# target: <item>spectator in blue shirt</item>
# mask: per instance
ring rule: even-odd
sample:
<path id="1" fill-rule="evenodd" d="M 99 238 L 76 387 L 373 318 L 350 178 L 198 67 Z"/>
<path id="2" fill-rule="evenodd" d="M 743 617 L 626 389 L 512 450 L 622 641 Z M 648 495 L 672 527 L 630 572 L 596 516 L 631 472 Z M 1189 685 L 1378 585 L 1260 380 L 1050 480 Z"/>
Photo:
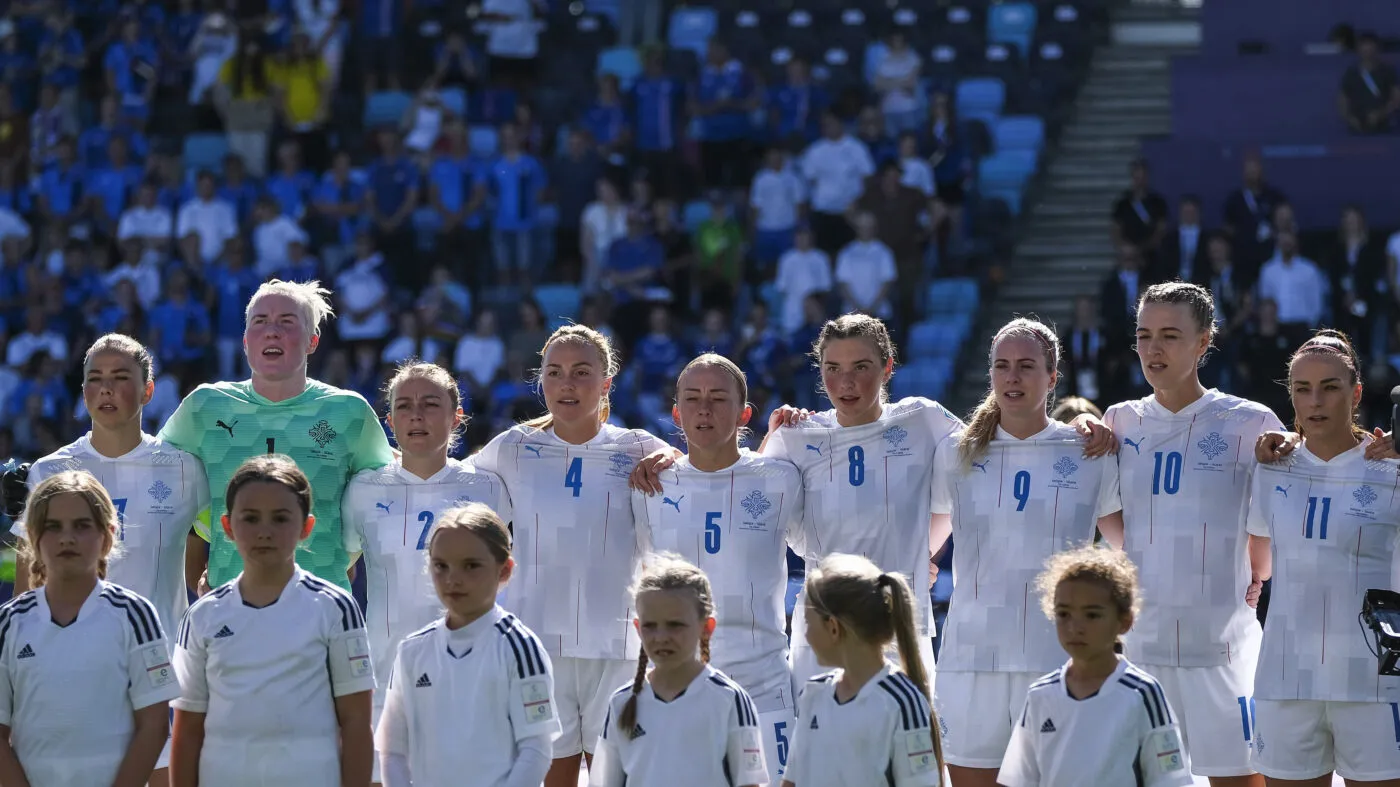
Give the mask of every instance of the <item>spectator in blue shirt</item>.
<path id="1" fill-rule="evenodd" d="M 235 153 L 229 153 L 224 156 L 222 164 L 222 177 L 216 190 L 216 196 L 234 207 L 236 218 L 240 227 L 246 227 L 251 219 L 257 202 L 262 193 L 259 183 L 247 174 L 246 166 L 242 157 Z"/>
<path id="2" fill-rule="evenodd" d="M 703 314 L 701 331 L 694 344 L 694 355 L 713 353 L 730 358 L 735 346 L 735 339 L 729 324 L 729 316 L 721 309 L 709 309 Z"/>
<path id="3" fill-rule="evenodd" d="M 81 219 L 83 214 L 83 193 L 84 171 L 74 160 L 74 146 L 71 138 L 61 137 L 55 147 L 56 161 L 40 175 L 38 187 L 38 206 L 40 216 L 46 221 L 72 222 Z"/>
<path id="4" fill-rule="evenodd" d="M 602 276 L 603 287 L 610 292 L 614 303 L 618 338 L 623 346 L 630 346 L 640 334 L 648 308 L 647 299 L 651 289 L 660 286 L 665 260 L 664 249 L 650 230 L 644 216 L 634 210 L 628 215 L 626 236 L 614 241 L 608 252 Z"/>
<path id="5" fill-rule="evenodd" d="M 144 124 L 149 115 L 150 104 L 158 82 L 159 54 L 151 40 L 142 34 L 141 21 L 132 15 L 122 21 L 120 38 L 109 46 L 104 59 L 107 88 L 121 96 L 124 115 L 139 126 Z"/>
<path id="6" fill-rule="evenodd" d="M 416 241 L 409 218 L 419 202 L 419 171 L 411 159 L 401 151 L 401 143 L 397 130 L 383 127 L 378 134 L 380 157 L 369 166 L 367 200 L 378 247 L 385 256 L 394 285 L 417 290 L 427 283 L 427 266 L 408 264 L 416 251 Z"/>
<path id="7" fill-rule="evenodd" d="M 78 159 L 83 166 L 90 168 L 104 167 L 108 164 L 108 151 L 110 140 L 119 137 L 126 140 L 129 156 L 132 160 L 139 163 L 145 161 L 149 153 L 149 144 L 143 134 L 126 126 L 121 119 L 121 105 L 118 96 L 108 94 L 101 100 L 99 125 L 90 127 L 81 132 L 78 142 Z"/>
<path id="8" fill-rule="evenodd" d="M 630 140 L 628 121 L 621 93 L 619 79 L 615 74 L 604 73 L 597 80 L 598 92 L 596 100 L 585 112 L 582 121 L 583 127 L 588 130 L 600 148 L 600 153 L 611 160 L 621 157 Z"/>
<path id="9" fill-rule="evenodd" d="M 681 165 L 679 146 L 685 128 L 687 92 L 683 81 L 665 71 L 664 51 L 653 48 L 645 54 L 644 72 L 631 89 L 631 127 L 640 166 L 647 170 L 659 196 L 670 198 L 676 196 Z"/>
<path id="10" fill-rule="evenodd" d="M 703 180 L 706 188 L 739 188 L 746 178 L 747 137 L 750 131 L 750 104 L 752 83 L 742 64 L 736 59 L 731 59 L 726 46 L 713 38 L 708 45 L 707 58 L 700 75 L 695 97 L 694 114 L 699 117 L 699 137 Z"/>
<path id="11" fill-rule="evenodd" d="M 88 214 L 99 232 L 108 237 L 115 237 L 117 224 L 123 212 L 134 197 L 134 192 L 141 183 L 144 175 L 142 168 L 129 160 L 126 140 L 118 135 L 109 141 L 107 158 L 110 164 L 88 171 L 85 190 Z"/>
<path id="12" fill-rule="evenodd" d="M 218 380 L 241 380 L 246 372 L 246 363 L 240 349 L 245 325 L 245 307 L 262 281 L 255 271 L 248 265 L 242 239 L 235 236 L 226 243 L 221 257 L 207 267 L 206 309 L 212 311 Z"/>
<path id="13" fill-rule="evenodd" d="M 69 242 L 64 250 L 64 265 L 60 278 L 64 311 L 64 317 L 72 319 L 94 315 L 105 293 L 105 288 L 98 273 L 92 264 L 90 249 L 82 242 Z"/>
<path id="14" fill-rule="evenodd" d="M 26 113 L 35 107 L 35 84 L 32 78 L 36 72 L 36 61 L 20 46 L 20 39 L 11 20 L 0 20 L 0 78 L 11 91 L 16 108 L 20 111 Z"/>
<path id="15" fill-rule="evenodd" d="M 873 162 L 878 167 L 888 162 L 897 162 L 899 157 L 897 141 L 887 133 L 885 122 L 880 110 L 872 105 L 862 109 L 858 118 L 856 140 L 865 145 Z"/>
<path id="16" fill-rule="evenodd" d="M 287 263 L 275 276 L 285 281 L 304 283 L 325 279 L 319 259 L 309 254 L 304 239 L 295 236 L 287 242 Z"/>
<path id="17" fill-rule="evenodd" d="M 211 339 L 211 324 L 208 311 L 203 303 L 191 297 L 189 275 L 181 266 L 175 265 L 168 270 L 166 281 L 166 296 L 152 308 L 149 317 L 149 336 L 146 345 L 153 349 L 164 370 L 175 375 L 182 382 L 182 389 L 203 381 L 207 374 L 204 363 Z"/>
<path id="18" fill-rule="evenodd" d="M 66 112 L 76 121 L 80 73 L 87 63 L 86 49 L 82 34 L 72 26 L 72 11 L 61 7 L 52 8 L 47 16 L 44 30 L 39 36 L 37 59 L 45 82 L 54 86 L 60 91 L 60 102 Z"/>
<path id="19" fill-rule="evenodd" d="M 522 150 L 518 129 L 513 123 L 500 126 L 501 155 L 492 163 L 487 173 L 485 186 L 494 201 L 493 232 L 494 261 L 499 283 L 508 285 L 518 283 L 528 287 L 536 274 L 534 267 L 534 235 L 539 207 L 547 181 L 544 169 L 538 160 Z"/>
<path id="20" fill-rule="evenodd" d="M 448 149 L 431 164 L 428 173 L 428 202 L 437 214 L 439 235 L 437 245 L 439 263 L 449 269 L 455 278 L 475 290 L 487 283 L 487 245 L 484 241 L 484 218 L 482 214 L 485 190 L 476 188 L 484 176 L 484 163 L 471 154 L 467 126 L 459 119 L 452 119 L 445 129 Z"/>
<path id="21" fill-rule="evenodd" d="M 359 51 L 364 54 L 363 72 L 364 88 L 367 95 L 381 89 L 401 90 L 399 78 L 401 55 L 399 42 L 402 18 L 404 12 L 402 0 L 362 0 L 354 17 L 358 24 Z"/>
<path id="22" fill-rule="evenodd" d="M 276 200 L 283 214 L 297 221 L 302 219 L 316 183 L 314 174 L 302 167 L 300 145 L 294 140 L 286 140 L 279 145 L 277 151 L 277 171 L 266 179 L 264 186 L 265 192 Z"/>
<path id="23" fill-rule="evenodd" d="M 121 333 L 130 336 L 143 336 L 146 323 L 144 311 L 141 306 L 135 282 L 129 278 L 123 277 L 118 279 L 110 285 L 111 301 L 98 312 L 95 323 L 96 334 Z M 240 342 L 242 334 L 242 310 L 240 306 Z"/>
<path id="24" fill-rule="evenodd" d="M 639 393 L 656 392 L 661 390 L 676 377 L 685 358 L 682 346 L 673 334 L 670 311 L 664 306 L 652 306 L 648 316 L 648 333 L 636 342 L 632 354 L 632 360 L 637 367 L 636 380 Z"/>
<path id="25" fill-rule="evenodd" d="M 770 89 L 769 96 L 771 129 L 775 139 L 784 141 L 799 136 L 806 144 L 815 141 L 821 134 L 821 122 L 823 114 L 830 104 L 830 98 L 825 89 L 812 82 L 809 63 L 801 56 L 794 56 L 787 64 L 785 70 L 786 80 Z"/>
<path id="26" fill-rule="evenodd" d="M 742 330 L 742 340 L 736 352 L 738 361 L 753 385 L 760 386 L 771 392 L 777 391 L 781 378 L 786 376 L 785 362 L 788 356 L 788 347 L 779 331 L 770 324 L 767 304 L 757 300 L 751 308 L 748 318 Z"/>
<path id="27" fill-rule="evenodd" d="M 68 423 L 73 411 L 73 399 L 64 378 L 64 362 L 49 356 L 46 352 L 41 351 L 34 354 L 26 365 L 27 374 L 12 394 L 6 408 L 8 416 L 12 419 L 19 420 L 24 416 L 36 417 L 57 422 Z"/>
<path id="28" fill-rule="evenodd" d="M 317 238 L 322 249 L 335 248 L 337 256 L 343 256 L 354 243 L 356 235 L 365 229 L 363 217 L 366 190 L 364 184 L 353 177 L 349 152 L 339 151 L 333 156 L 331 169 L 323 175 L 314 195 L 313 207 L 316 219 L 311 223 L 313 236 Z"/>
<path id="29" fill-rule="evenodd" d="M 811 293 L 803 301 L 803 325 L 785 339 L 792 352 L 789 363 L 795 406 L 811 410 L 820 409 L 821 401 L 819 373 L 806 352 L 814 347 L 822 329 L 829 317 L 825 293 Z"/>

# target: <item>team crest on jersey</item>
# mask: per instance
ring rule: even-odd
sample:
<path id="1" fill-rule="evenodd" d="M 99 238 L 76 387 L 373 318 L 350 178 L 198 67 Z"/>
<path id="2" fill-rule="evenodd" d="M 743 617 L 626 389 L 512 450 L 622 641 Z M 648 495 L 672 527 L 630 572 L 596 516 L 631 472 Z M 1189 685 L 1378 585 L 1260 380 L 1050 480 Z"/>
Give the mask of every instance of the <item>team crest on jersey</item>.
<path id="1" fill-rule="evenodd" d="M 1056 477 L 1051 480 L 1050 486 L 1059 489 L 1078 489 L 1078 484 L 1074 477 L 1080 466 L 1070 456 L 1062 456 L 1051 466 Z"/>
<path id="2" fill-rule="evenodd" d="M 618 451 L 611 454 L 609 458 L 610 467 L 608 474 L 614 477 L 628 479 L 635 464 L 635 460 L 626 452 Z"/>
<path id="3" fill-rule="evenodd" d="M 168 485 L 158 478 L 147 490 L 152 499 L 159 503 L 163 503 L 171 497 L 173 491 Z"/>
<path id="4" fill-rule="evenodd" d="M 323 419 L 315 424 L 307 433 L 311 438 L 320 448 L 324 448 L 337 437 L 337 433 L 330 425 L 327 420 Z"/>
<path id="5" fill-rule="evenodd" d="M 882 436 L 887 444 L 887 456 L 901 457 L 911 455 L 912 449 L 905 445 L 908 438 L 908 431 L 901 426 L 893 425 L 884 430 Z"/>
<path id="6" fill-rule="evenodd" d="M 1217 431 L 1212 431 L 1195 443 L 1201 454 L 1203 459 L 1194 463 L 1193 468 L 1197 470 L 1211 472 L 1224 472 L 1224 463 L 1216 460 L 1230 449 L 1229 442 Z"/>
<path id="7" fill-rule="evenodd" d="M 1370 485 L 1363 485 L 1355 489 L 1352 496 L 1357 506 L 1350 507 L 1348 514 L 1362 519 L 1373 520 L 1377 517 L 1372 505 L 1377 501 L 1379 496 Z"/>
<path id="8" fill-rule="evenodd" d="M 752 490 L 741 501 L 741 506 L 750 518 L 742 522 L 742 529 L 764 531 L 768 529 L 763 519 L 766 513 L 772 509 L 772 503 L 768 497 L 758 490 Z"/>

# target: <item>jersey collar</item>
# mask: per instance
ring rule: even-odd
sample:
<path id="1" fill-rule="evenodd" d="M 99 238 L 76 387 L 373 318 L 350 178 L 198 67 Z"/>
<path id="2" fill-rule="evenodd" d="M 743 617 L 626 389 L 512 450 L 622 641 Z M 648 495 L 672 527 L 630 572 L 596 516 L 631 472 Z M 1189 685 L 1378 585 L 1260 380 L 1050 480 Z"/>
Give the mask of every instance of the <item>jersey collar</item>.
<path id="1" fill-rule="evenodd" d="M 89 595 L 82 604 L 76 617 L 66 626 L 61 627 L 53 622 L 53 614 L 47 599 L 47 587 L 36 588 L 36 598 L 41 609 L 41 619 L 45 619 L 52 625 L 59 628 L 68 628 L 90 616 L 93 607 L 107 583 L 100 578 Z"/>
<path id="2" fill-rule="evenodd" d="M 459 469 L 460 462 L 449 457 L 446 464 L 433 475 L 426 479 L 421 478 L 404 468 L 400 459 L 394 460 L 394 471 L 398 478 L 410 485 L 419 484 L 434 484 L 442 482 L 449 475 Z"/>
<path id="3" fill-rule="evenodd" d="M 437 645 L 441 652 L 452 652 L 448 649 L 453 643 L 457 644 L 456 651 L 461 651 L 461 655 L 465 655 L 466 650 L 472 645 L 464 647 L 464 643 L 473 643 L 505 617 L 507 612 L 498 604 L 480 618 L 464 627 L 455 631 L 448 630 L 445 617 L 440 619 L 433 635 L 437 640 Z"/>
<path id="4" fill-rule="evenodd" d="M 84 453 L 100 461 L 119 462 L 131 461 L 153 450 L 158 441 L 157 438 L 143 432 L 141 434 L 141 442 L 128 452 L 118 457 L 107 457 L 96 450 L 92 445 L 91 440 L 92 434 L 90 430 L 71 444 L 74 453 Z"/>
<path id="5" fill-rule="evenodd" d="M 995 440 L 1002 440 L 1016 442 L 1030 442 L 1054 437 L 1063 425 L 1059 422 L 1052 419 L 1043 430 L 1028 438 L 1024 439 L 1019 438 L 1006 431 L 999 423 L 995 428 Z"/>
<path id="6" fill-rule="evenodd" d="M 1299 460 L 1307 464 L 1320 467 L 1337 467 L 1364 461 L 1364 454 L 1367 446 L 1375 440 L 1371 434 L 1365 434 L 1357 446 L 1342 453 L 1329 460 L 1322 460 L 1309 450 L 1305 442 L 1299 446 L 1296 452 Z"/>
<path id="7" fill-rule="evenodd" d="M 1200 398 L 1178 412 L 1174 413 L 1161 405 L 1153 394 L 1146 397 L 1144 411 L 1147 416 L 1162 419 L 1189 419 L 1223 396 L 1217 389 L 1212 388 L 1207 390 Z"/>

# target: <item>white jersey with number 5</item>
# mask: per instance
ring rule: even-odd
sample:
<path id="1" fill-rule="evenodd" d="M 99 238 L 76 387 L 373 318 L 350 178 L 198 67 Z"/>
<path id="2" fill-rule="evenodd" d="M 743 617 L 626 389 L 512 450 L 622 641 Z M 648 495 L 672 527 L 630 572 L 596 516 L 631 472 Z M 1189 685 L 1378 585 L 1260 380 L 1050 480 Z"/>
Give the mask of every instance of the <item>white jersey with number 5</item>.
<path id="1" fill-rule="evenodd" d="M 633 504 L 644 553 L 655 551 L 673 552 L 702 569 L 710 580 L 716 607 L 717 626 L 711 642 L 714 666 L 739 683 L 759 704 L 759 713 L 774 709 L 764 706 L 769 697 L 781 699 L 783 708 L 795 708 L 787 651 L 784 599 L 787 585 L 786 546 L 789 532 L 798 529 L 803 510 L 800 474 L 792 464 L 745 451 L 735 465 L 718 472 L 699 471 L 684 457 L 659 478 L 665 494 L 650 496 L 634 491 Z"/>
<path id="2" fill-rule="evenodd" d="M 426 548 L 429 533 L 436 519 L 453 507 L 473 502 L 488 505 L 508 524 L 512 519 L 511 502 L 500 478 L 489 472 L 474 470 L 470 465 L 450 458 L 446 466 L 429 479 L 423 479 L 404 469 L 398 461 L 379 469 L 360 472 L 348 484 L 342 502 L 343 540 L 349 555 L 364 552 L 367 597 L 366 624 L 376 675 L 388 678 L 400 640 L 439 618 L 441 607 L 428 573 Z"/>
<path id="3" fill-rule="evenodd" d="M 917 607 L 916 620 L 920 635 L 929 636 L 929 553 L 930 487 L 934 454 L 943 439 L 964 424 L 937 402 L 918 396 L 886 404 L 878 421 L 860 426 L 840 427 L 834 410 L 819 413 L 793 427 L 780 428 L 771 434 L 764 455 L 793 462 L 802 472 L 805 497 L 803 525 L 794 546 L 810 570 L 826 555 L 838 552 L 865 556 L 885 571 L 897 571 L 909 578 Z M 799 624 L 802 615 L 794 615 L 794 624 Z"/>
<path id="4" fill-rule="evenodd" d="M 933 511 L 952 514 L 955 591 L 944 630 L 939 667 L 944 670 L 1044 673 L 1065 660 L 1052 623 L 1041 612 L 1035 580 L 1052 554 L 1092 541 L 1098 518 L 1119 510 L 1117 464 L 1113 459 L 1085 459 L 1082 440 L 1074 427 L 1054 421 L 1039 434 L 1021 441 L 999 427 L 985 454 L 964 468 L 956 444 L 961 433 L 951 435 L 940 445 L 934 460 Z"/>
<path id="5" fill-rule="evenodd" d="M 1259 636 L 1257 618 L 1244 600 L 1251 578 L 1245 527 L 1249 483 L 1254 466 L 1253 446 L 1260 433 L 1283 428 L 1279 420 L 1266 406 L 1213 390 L 1175 414 L 1150 397 L 1114 405 L 1104 419 L 1122 443 L 1118 454 L 1125 550 L 1140 570 L 1142 611 L 1127 639 L 1126 650 L 1136 663 L 1181 667 L 1224 666 L 1238 660 L 1247 638 Z"/>
<path id="6" fill-rule="evenodd" d="M 91 473 L 105 487 L 116 508 L 119 522 L 118 543 L 106 579 L 152 601 L 165 628 L 177 628 L 189 603 L 184 577 L 185 540 L 198 519 L 209 507 L 209 487 L 202 463 L 192 455 L 144 433 L 140 444 L 122 457 L 106 458 L 92 447 L 90 433 L 34 463 L 27 480 L 31 491 L 42 481 L 61 472 L 81 470 Z M 25 523 L 21 517 L 12 527 L 12 534 L 25 538 Z"/>
<path id="7" fill-rule="evenodd" d="M 1400 703 L 1400 678 L 1378 676 L 1376 657 L 1368 650 L 1369 640 L 1356 621 L 1366 589 L 1388 587 L 1400 534 L 1400 466 L 1395 461 L 1368 461 L 1363 457 L 1367 441 L 1325 462 L 1301 445 L 1283 464 L 1260 466 L 1254 478 L 1248 524 L 1250 534 L 1271 538 L 1274 571 L 1272 593 L 1255 682 L 1256 700 L 1305 700 Z"/>
<path id="8" fill-rule="evenodd" d="M 634 659 L 638 646 L 628 590 L 638 564 L 639 554 L 628 479 L 637 461 L 667 444 L 648 433 L 603 424 L 597 437 L 582 445 L 569 444 L 551 431 L 520 424 L 497 436 L 469 461 L 476 467 L 501 476 L 512 500 L 515 573 L 501 603 L 539 637 L 552 658 Z"/>

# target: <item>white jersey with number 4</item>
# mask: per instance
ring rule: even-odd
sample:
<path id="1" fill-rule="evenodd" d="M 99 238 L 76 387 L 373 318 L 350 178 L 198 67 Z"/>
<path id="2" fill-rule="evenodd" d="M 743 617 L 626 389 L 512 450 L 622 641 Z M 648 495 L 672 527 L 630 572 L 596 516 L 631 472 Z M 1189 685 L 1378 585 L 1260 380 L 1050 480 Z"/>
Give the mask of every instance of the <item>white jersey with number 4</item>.
<path id="1" fill-rule="evenodd" d="M 1305 700 L 1400 703 L 1400 678 L 1378 676 L 1376 657 L 1368 650 L 1369 640 L 1356 621 L 1367 589 L 1388 588 L 1400 534 L 1400 465 L 1393 461 L 1367 461 L 1363 455 L 1369 438 L 1355 448 L 1324 462 L 1302 445 L 1283 463 L 1259 466 L 1254 479 L 1248 526 L 1251 534 L 1272 539 L 1273 587 L 1255 681 L 1256 700 Z"/>
<path id="2" fill-rule="evenodd" d="M 638 566 L 639 555 L 628 480 L 637 461 L 667 444 L 646 432 L 603 424 L 596 438 L 580 446 L 567 443 L 550 431 L 521 424 L 497 436 L 469 461 L 476 467 L 501 476 L 513 502 L 513 552 L 517 567 L 502 603 L 539 637 L 552 657 L 625 660 L 635 658 L 639 643 L 632 625 L 633 617 L 628 589 Z"/>
<path id="3" fill-rule="evenodd" d="M 944 629 L 939 668 L 945 670 L 1044 673 L 1065 659 L 1053 626 L 1041 610 L 1035 581 L 1051 555 L 1092 541 L 1098 518 L 1119 510 L 1117 463 L 1110 458 L 1085 459 L 1082 439 L 1074 427 L 1053 421 L 1041 433 L 1022 441 L 998 427 L 984 454 L 964 468 L 956 443 L 961 433 L 947 437 L 934 457 L 933 512 L 951 513 L 952 537 L 957 546 L 953 558 L 954 594 Z"/>
<path id="4" fill-rule="evenodd" d="M 61 472 L 83 470 L 95 476 L 113 500 L 119 518 L 118 547 L 107 572 L 107 579 L 148 599 L 155 605 L 164 628 L 175 629 L 189 604 L 184 573 L 186 537 L 202 513 L 209 509 L 209 486 L 202 463 L 192 455 L 144 433 L 140 444 L 122 457 L 106 458 L 92 447 L 90 433 L 34 463 L 27 480 L 31 491 L 42 481 Z M 20 518 L 11 529 L 16 536 L 25 537 L 25 522 Z"/>
<path id="5" fill-rule="evenodd" d="M 655 551 L 673 552 L 702 569 L 710 580 L 716 606 L 717 626 L 711 642 L 714 666 L 741 684 L 760 705 L 760 712 L 776 709 L 763 706 L 768 699 L 780 700 L 782 709 L 794 707 L 791 673 L 787 665 L 787 643 L 784 600 L 787 586 L 786 546 L 790 532 L 799 528 L 803 505 L 801 480 L 797 469 L 789 463 L 745 451 L 735 465 L 717 472 L 698 471 L 685 457 L 660 475 L 663 494 L 650 496 L 634 491 L 632 499 L 644 553 Z"/>
<path id="6" fill-rule="evenodd" d="M 996 783 L 1011 787 L 1115 787 L 1133 785 L 1148 787 L 1186 787 L 1193 784 L 1188 753 L 1183 747 L 1175 716 L 1159 683 L 1150 675 L 1123 659 L 1095 694 L 1078 700 L 1070 695 L 1064 679 L 1068 664 L 1031 685 L 1020 721 L 1014 728 Z"/>
<path id="7" fill-rule="evenodd" d="M 510 499 L 499 476 L 474 469 L 467 464 L 450 458 L 446 466 L 426 480 L 404 469 L 399 462 L 357 474 L 347 486 L 342 502 L 343 541 L 349 555 L 363 552 L 366 568 L 367 608 L 365 618 L 377 676 L 388 676 L 400 640 L 439 617 L 441 608 L 428 573 L 426 548 L 431 528 L 444 511 L 473 501 L 489 506 L 508 524 L 512 517 Z"/>
<path id="8" fill-rule="evenodd" d="M 840 427 L 834 410 L 819 413 L 793 427 L 783 427 L 771 433 L 764 453 L 768 456 L 792 462 L 801 470 L 805 494 L 804 517 L 795 548 L 811 571 L 826 554 L 845 553 L 866 556 L 883 570 L 903 573 L 910 581 L 916 605 L 916 621 L 920 635 L 931 636 L 929 609 L 929 551 L 930 487 L 935 451 L 946 436 L 964 425 L 940 404 L 923 397 L 911 397 L 885 405 L 878 421 L 854 427 Z M 799 637 L 801 615 L 794 615 L 794 638 Z"/>
<path id="9" fill-rule="evenodd" d="M 1256 614 L 1244 601 L 1251 578 L 1245 523 L 1256 438 L 1263 432 L 1282 428 L 1280 421 L 1266 406 L 1213 390 L 1175 414 L 1150 397 L 1112 406 L 1104 420 L 1122 442 L 1118 456 L 1125 550 L 1139 568 L 1143 609 L 1126 639 L 1125 650 L 1137 663 L 1181 667 L 1224 666 L 1238 661 L 1246 643 L 1259 635 Z"/>

